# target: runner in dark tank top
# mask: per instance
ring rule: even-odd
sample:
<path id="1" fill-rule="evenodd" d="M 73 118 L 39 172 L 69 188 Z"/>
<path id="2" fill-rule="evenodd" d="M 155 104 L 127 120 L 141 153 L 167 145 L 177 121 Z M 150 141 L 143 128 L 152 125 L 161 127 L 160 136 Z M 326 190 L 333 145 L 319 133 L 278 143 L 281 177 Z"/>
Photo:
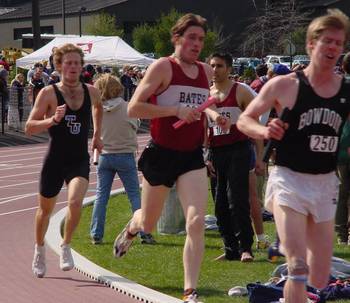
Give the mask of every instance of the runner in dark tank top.
<path id="1" fill-rule="evenodd" d="M 40 278 L 44 277 L 46 270 L 44 238 L 52 211 L 64 182 L 67 184 L 68 194 L 68 208 L 64 228 L 64 233 L 60 253 L 60 268 L 65 271 L 70 270 L 74 267 L 74 261 L 71 254 L 70 245 L 73 233 L 79 222 L 83 198 L 88 188 L 89 170 L 88 135 L 92 113 L 94 128 L 93 138 L 91 144 L 92 148 L 101 151 L 103 145 L 100 137 L 102 113 L 102 106 L 98 90 L 92 86 L 80 83 L 79 78 L 82 68 L 84 54 L 80 48 L 72 44 L 65 44 L 55 50 L 54 57 L 56 69 L 61 73 L 61 81 L 56 85 L 51 85 L 42 89 L 39 94 L 26 124 L 26 134 L 35 134 L 48 130 L 50 137 L 49 147 L 42 168 L 40 181 L 39 204 L 35 219 L 35 246 L 32 267 L 33 274 Z"/>

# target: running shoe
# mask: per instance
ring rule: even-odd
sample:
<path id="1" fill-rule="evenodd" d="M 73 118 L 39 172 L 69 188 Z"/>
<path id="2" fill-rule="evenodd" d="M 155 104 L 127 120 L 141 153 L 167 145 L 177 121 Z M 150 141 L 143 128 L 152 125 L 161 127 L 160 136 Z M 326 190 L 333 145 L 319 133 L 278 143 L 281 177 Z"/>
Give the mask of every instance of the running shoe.
<path id="1" fill-rule="evenodd" d="M 91 239 L 91 243 L 94 245 L 99 245 L 103 243 L 103 240 L 100 238 L 92 237 Z"/>
<path id="2" fill-rule="evenodd" d="M 273 243 L 268 249 L 268 257 L 267 257 L 270 262 L 274 263 L 278 261 L 279 257 L 284 257 L 284 255 L 280 252 L 279 247 L 280 246 L 275 243 Z"/>
<path id="3" fill-rule="evenodd" d="M 132 243 L 136 235 L 132 235 L 128 230 L 131 224 L 132 220 L 130 220 L 122 231 L 116 238 L 114 242 L 113 251 L 115 258 L 119 258 L 123 256 L 128 250 Z"/>
<path id="4" fill-rule="evenodd" d="M 141 244 L 148 244 L 153 245 L 157 243 L 155 239 L 153 238 L 152 234 L 148 233 L 150 234 L 143 234 L 139 237 L 141 237 Z"/>
<path id="5" fill-rule="evenodd" d="M 193 290 L 190 294 L 186 295 L 184 295 L 183 299 L 183 303 L 204 303 L 199 301 L 198 300 L 198 295 L 196 291 L 197 290 Z"/>
<path id="6" fill-rule="evenodd" d="M 66 271 L 68 271 L 74 268 L 74 261 L 71 253 L 71 249 L 69 244 L 61 244 L 60 259 L 60 266 L 61 270 Z"/>
<path id="7" fill-rule="evenodd" d="M 35 243 L 34 258 L 33 256 L 32 268 L 33 274 L 38 278 L 43 278 L 46 272 L 45 255 L 45 246 L 40 246 L 36 244 Z"/>

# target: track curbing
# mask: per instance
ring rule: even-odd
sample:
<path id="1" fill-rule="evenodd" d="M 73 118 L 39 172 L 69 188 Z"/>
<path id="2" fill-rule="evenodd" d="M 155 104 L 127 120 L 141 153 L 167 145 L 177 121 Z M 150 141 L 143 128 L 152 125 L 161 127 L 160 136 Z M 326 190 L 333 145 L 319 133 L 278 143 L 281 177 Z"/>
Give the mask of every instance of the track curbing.
<path id="1" fill-rule="evenodd" d="M 178 299 L 138 284 L 135 282 L 127 279 L 103 268 L 90 261 L 89 260 L 72 249 L 72 253 L 74 260 L 76 270 L 86 276 L 96 281 L 136 300 L 140 302 L 149 303 L 182 303 L 182 301 Z M 60 231 L 67 211 L 67 207 L 64 207 L 52 216 L 45 239 L 45 241 L 54 252 L 59 255 L 60 244 L 62 240 Z M 91 205 L 95 200 L 97 196 L 93 196 L 84 199 L 83 203 L 83 207 Z M 110 195 L 116 195 L 126 192 L 123 188 L 112 191 Z"/>

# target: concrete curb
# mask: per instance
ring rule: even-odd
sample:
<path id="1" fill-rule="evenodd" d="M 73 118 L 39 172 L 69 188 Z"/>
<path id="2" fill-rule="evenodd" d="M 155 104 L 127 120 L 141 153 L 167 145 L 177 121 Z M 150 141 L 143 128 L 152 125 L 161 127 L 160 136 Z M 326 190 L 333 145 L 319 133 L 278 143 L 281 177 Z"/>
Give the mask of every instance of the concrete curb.
<path id="1" fill-rule="evenodd" d="M 95 264 L 72 249 L 72 253 L 75 264 L 75 269 L 79 272 L 92 279 L 111 288 L 132 298 L 138 301 L 148 303 L 181 303 L 183 301 L 143 286 L 107 270 Z M 45 241 L 53 251 L 59 255 L 60 245 L 62 239 L 60 231 L 67 211 L 67 207 L 65 207 L 52 216 L 46 236 Z M 89 206 L 95 201 L 96 197 L 92 196 L 83 200 L 83 207 Z M 123 189 L 119 189 L 111 192 L 111 195 L 120 194 L 126 191 Z"/>

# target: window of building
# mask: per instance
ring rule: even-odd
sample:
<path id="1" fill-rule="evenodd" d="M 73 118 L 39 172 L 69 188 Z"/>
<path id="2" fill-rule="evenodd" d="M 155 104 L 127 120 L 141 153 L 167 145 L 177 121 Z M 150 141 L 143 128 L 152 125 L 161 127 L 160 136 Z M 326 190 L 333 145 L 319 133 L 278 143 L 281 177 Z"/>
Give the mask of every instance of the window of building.
<path id="1" fill-rule="evenodd" d="M 32 33 L 32 27 L 28 27 L 24 28 L 15 28 L 14 31 L 14 40 L 18 40 L 22 39 L 22 34 L 25 34 Z M 41 25 L 40 30 L 41 33 L 52 34 L 54 33 L 54 27 L 52 26 L 42 26 Z"/>

